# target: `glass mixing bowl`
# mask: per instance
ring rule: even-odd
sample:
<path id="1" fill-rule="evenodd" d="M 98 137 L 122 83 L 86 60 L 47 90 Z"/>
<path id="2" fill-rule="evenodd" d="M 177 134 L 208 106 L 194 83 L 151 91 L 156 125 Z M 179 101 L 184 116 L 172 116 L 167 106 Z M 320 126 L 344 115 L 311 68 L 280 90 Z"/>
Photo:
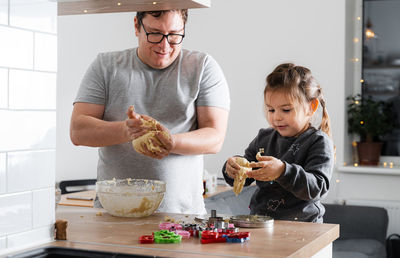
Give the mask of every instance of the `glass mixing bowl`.
<path id="1" fill-rule="evenodd" d="M 126 179 L 115 179 L 111 180 L 97 181 L 96 186 L 96 192 L 100 202 L 105 210 L 112 215 L 122 217 L 145 217 L 153 214 L 160 204 L 163 199 L 166 188 L 166 183 L 162 181 L 142 179 L 132 179 L 128 178 Z"/>

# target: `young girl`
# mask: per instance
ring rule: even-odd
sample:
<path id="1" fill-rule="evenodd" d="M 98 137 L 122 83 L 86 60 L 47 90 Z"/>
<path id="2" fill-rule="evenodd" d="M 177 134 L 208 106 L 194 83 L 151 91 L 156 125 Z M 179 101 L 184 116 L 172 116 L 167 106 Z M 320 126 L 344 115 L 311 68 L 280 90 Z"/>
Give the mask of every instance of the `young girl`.
<path id="1" fill-rule="evenodd" d="M 256 179 L 257 188 L 251 199 L 250 206 L 250 214 L 267 215 L 279 220 L 293 220 L 313 222 L 321 222 L 325 210 L 320 200 L 327 195 L 329 188 L 329 183 L 332 173 L 334 158 L 333 144 L 330 135 L 329 118 L 320 86 L 313 77 L 309 69 L 289 63 L 278 65 L 273 72 L 267 76 L 264 96 L 266 115 L 270 128 L 260 129 L 258 134 L 245 150 L 244 158 L 248 160 L 247 166 L 255 169 L 245 172 L 248 176 L 244 185 L 249 185 Z M 234 157 L 230 157 L 223 167 L 223 173 L 226 181 L 231 185 L 239 172 L 243 161 Z M 318 129 L 314 128 L 311 124 L 311 119 L 320 104 L 322 108 L 322 121 Z M 257 155 L 261 148 L 264 152 L 263 156 Z"/>

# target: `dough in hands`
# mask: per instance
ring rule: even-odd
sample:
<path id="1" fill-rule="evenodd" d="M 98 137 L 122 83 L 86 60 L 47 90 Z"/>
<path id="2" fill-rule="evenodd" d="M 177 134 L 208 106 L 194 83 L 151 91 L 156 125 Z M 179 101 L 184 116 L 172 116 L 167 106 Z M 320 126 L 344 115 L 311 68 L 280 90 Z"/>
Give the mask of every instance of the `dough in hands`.
<path id="1" fill-rule="evenodd" d="M 233 190 L 236 196 L 241 192 L 245 183 L 247 176 L 247 171 L 251 171 L 252 169 L 249 162 L 246 158 L 240 157 L 235 157 L 235 161 L 240 165 L 240 169 L 236 176 L 235 175 L 234 181 Z"/>
<path id="2" fill-rule="evenodd" d="M 168 133 L 167 132 L 158 130 L 157 125 L 160 123 L 154 119 L 150 120 L 146 120 L 142 118 L 140 118 L 142 122 L 142 126 L 146 127 L 151 128 L 150 131 L 143 135 L 137 138 L 132 141 L 133 148 L 139 153 L 143 154 L 145 151 L 142 146 L 142 144 L 145 144 L 148 150 L 156 155 L 162 150 L 159 146 L 164 147 L 165 147 L 163 143 L 157 138 L 156 133 L 161 132 L 164 136 L 168 138 L 170 137 Z M 156 143 L 160 146 L 154 145 L 152 141 L 156 142 Z"/>
<path id="3" fill-rule="evenodd" d="M 258 153 L 257 151 L 256 158 L 257 160 L 261 160 L 260 159 L 262 155 L 263 153 L 264 155 L 264 148 L 260 148 L 259 151 Z"/>

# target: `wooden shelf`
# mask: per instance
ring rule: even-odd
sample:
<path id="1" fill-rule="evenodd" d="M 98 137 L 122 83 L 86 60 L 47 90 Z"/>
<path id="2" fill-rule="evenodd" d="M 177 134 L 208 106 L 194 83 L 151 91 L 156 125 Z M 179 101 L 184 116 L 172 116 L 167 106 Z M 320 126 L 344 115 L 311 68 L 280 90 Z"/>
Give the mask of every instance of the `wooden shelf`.
<path id="1" fill-rule="evenodd" d="M 58 15 L 67 15 L 88 14 L 103 13 L 126 12 L 146 11 L 159 10 L 181 9 L 202 8 L 206 8 L 211 6 L 211 0 L 138 0 L 56 0 L 58 3 Z"/>
<path id="2" fill-rule="evenodd" d="M 365 174 L 386 175 L 393 175 L 400 176 L 400 166 L 393 166 L 393 168 L 380 166 L 356 166 L 358 167 L 352 166 L 340 166 L 336 169 L 340 172 L 348 173 Z"/>

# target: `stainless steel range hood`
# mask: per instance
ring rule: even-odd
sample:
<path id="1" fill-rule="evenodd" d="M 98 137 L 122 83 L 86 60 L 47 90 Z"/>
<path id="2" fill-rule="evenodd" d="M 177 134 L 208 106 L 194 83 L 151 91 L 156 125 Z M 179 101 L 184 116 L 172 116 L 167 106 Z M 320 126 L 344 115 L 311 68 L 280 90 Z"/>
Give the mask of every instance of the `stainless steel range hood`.
<path id="1" fill-rule="evenodd" d="M 210 7 L 211 3 L 211 0 L 159 0 L 161 1 L 153 0 L 52 0 L 58 2 L 58 15 L 69 15 L 84 14 L 105 13 L 122 12 L 145 11 L 158 10 L 179 9 L 202 8 Z"/>

